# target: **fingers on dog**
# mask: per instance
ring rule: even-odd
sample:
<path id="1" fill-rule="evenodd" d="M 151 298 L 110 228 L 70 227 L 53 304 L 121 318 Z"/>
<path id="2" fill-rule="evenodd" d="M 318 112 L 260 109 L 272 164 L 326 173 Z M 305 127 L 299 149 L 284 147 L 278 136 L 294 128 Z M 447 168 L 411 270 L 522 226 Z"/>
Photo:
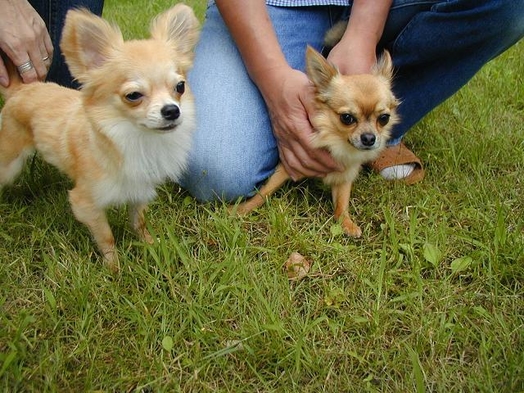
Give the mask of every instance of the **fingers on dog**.
<path id="1" fill-rule="evenodd" d="M 324 172 L 318 170 L 318 166 L 308 155 L 298 143 L 293 149 L 283 147 L 280 149 L 280 154 L 281 160 L 287 172 L 294 181 L 297 181 L 305 177 L 320 177 L 324 175 Z"/>
<path id="2" fill-rule="evenodd" d="M 38 64 L 36 66 L 32 58 L 28 52 L 21 54 L 17 54 L 11 58 L 18 72 L 24 83 L 29 83 L 37 81 L 40 77 L 39 72 L 42 72 L 42 67 L 43 63 L 41 59 L 39 61 L 35 60 Z M 44 78 L 46 73 L 47 73 L 47 69 L 45 69 Z"/>
<path id="3" fill-rule="evenodd" d="M 29 83 L 34 82 L 39 80 L 38 72 L 33 63 L 31 59 L 28 56 L 25 60 L 21 61 L 17 61 L 15 62 L 18 72 L 22 79 L 24 83 Z"/>
<path id="4" fill-rule="evenodd" d="M 17 69 L 24 83 L 31 83 L 39 80 L 43 81 L 46 77 L 51 63 L 52 49 L 50 54 L 45 44 L 31 49 L 26 52 L 22 51 L 18 52 L 14 51 L 11 58 Z"/>
<path id="5" fill-rule="evenodd" d="M 54 50 L 50 36 L 46 34 L 43 39 L 43 43 L 40 46 L 40 50 L 42 58 L 47 67 L 48 68 L 49 68 L 52 62 L 54 51 Z"/>

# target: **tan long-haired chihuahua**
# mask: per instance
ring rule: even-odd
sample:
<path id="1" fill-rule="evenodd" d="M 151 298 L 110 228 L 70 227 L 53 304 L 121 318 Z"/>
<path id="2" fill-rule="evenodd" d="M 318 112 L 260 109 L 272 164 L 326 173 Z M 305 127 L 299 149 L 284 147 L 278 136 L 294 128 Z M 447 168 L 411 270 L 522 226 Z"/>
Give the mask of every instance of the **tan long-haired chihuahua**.
<path id="1" fill-rule="evenodd" d="M 315 132 L 312 141 L 312 147 L 327 149 L 344 170 L 328 174 L 323 180 L 325 184 L 331 187 L 335 218 L 340 221 L 345 233 L 354 237 L 360 237 L 362 232 L 358 225 L 354 223 L 350 217 L 348 210 L 352 185 L 358 175 L 362 165 L 377 158 L 386 145 L 392 126 L 398 122 L 396 110 L 398 102 L 391 90 L 391 82 L 393 70 L 391 58 L 387 52 L 382 55 L 371 74 L 344 76 L 320 54 L 308 46 L 306 53 L 306 72 L 315 89 L 316 113 L 311 121 Z M 236 207 L 237 214 L 245 214 L 262 205 L 268 196 L 275 192 L 290 177 L 281 163 L 274 173 L 256 195 Z"/>
<path id="2" fill-rule="evenodd" d="M 155 18 L 150 29 L 151 39 L 125 41 L 117 27 L 85 10 L 72 10 L 68 12 L 60 46 L 72 75 L 83 85 L 79 91 L 48 83 L 22 84 L 12 63 L 9 68 L 11 85 L 1 91 L 6 100 L 1 117 L 0 140 L 0 188 L 14 180 L 20 172 L 26 159 L 36 149 L 44 159 L 69 176 L 75 183 L 68 196 L 75 217 L 88 227 L 109 268 L 118 269 L 118 259 L 113 235 L 105 214 L 106 207 L 129 203 L 130 223 L 141 239 L 152 243 L 152 239 L 146 228 L 144 214 L 147 205 L 156 195 L 155 187 L 169 179 L 176 181 L 185 169 L 195 124 L 193 98 L 186 83 L 187 73 L 193 62 L 193 50 L 199 35 L 199 23 L 190 7 L 178 4 Z"/>

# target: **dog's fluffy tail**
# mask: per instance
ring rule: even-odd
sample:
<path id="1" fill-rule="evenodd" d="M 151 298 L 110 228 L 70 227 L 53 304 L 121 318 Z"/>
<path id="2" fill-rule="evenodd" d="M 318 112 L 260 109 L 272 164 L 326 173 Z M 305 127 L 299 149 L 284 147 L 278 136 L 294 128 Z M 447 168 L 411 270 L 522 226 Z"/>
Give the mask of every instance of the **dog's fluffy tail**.
<path id="1" fill-rule="evenodd" d="M 15 66 L 10 59 L 2 53 L 2 59 L 6 67 L 8 73 L 9 81 L 9 85 L 7 88 L 1 85 L 0 86 L 0 93 L 5 100 L 9 99 L 9 98 L 14 92 L 16 90 L 23 84 L 23 82 Z"/>

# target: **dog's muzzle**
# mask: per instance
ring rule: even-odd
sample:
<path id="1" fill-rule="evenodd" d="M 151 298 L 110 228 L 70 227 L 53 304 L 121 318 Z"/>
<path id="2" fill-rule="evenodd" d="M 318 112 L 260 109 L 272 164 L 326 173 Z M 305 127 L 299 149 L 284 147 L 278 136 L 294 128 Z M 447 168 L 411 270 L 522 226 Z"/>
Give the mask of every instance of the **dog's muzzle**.
<path id="1" fill-rule="evenodd" d="M 373 148 L 376 142 L 376 135 L 372 133 L 363 133 L 360 137 L 360 141 L 363 147 L 368 149 Z"/>
<path id="2" fill-rule="evenodd" d="M 162 107 L 161 112 L 162 117 L 166 120 L 171 121 L 175 120 L 179 118 L 181 113 L 180 109 L 177 105 L 173 104 L 169 104 Z"/>

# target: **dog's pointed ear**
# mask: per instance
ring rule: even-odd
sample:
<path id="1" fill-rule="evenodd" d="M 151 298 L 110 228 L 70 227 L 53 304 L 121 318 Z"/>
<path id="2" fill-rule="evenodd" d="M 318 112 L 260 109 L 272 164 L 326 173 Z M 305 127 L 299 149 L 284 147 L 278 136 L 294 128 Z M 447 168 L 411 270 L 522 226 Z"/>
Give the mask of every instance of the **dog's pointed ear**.
<path id="1" fill-rule="evenodd" d="M 150 31 L 152 39 L 162 40 L 167 42 L 176 50 L 177 54 L 193 59 L 193 51 L 199 37 L 200 28 L 200 24 L 194 13 L 192 8 L 186 5 L 179 3 L 172 7 L 155 18 L 152 23 Z"/>
<path id="2" fill-rule="evenodd" d="M 66 16 L 60 47 L 64 55 L 71 74 L 82 84 L 85 74 L 90 70 L 100 67 L 123 42 L 123 37 L 118 27 L 112 25 L 103 19 L 84 9 L 69 10 Z"/>
<path id="3" fill-rule="evenodd" d="M 390 53 L 386 49 L 381 55 L 377 61 L 376 65 L 373 67 L 372 72 L 375 75 L 382 76 L 390 81 L 393 77 L 393 64 L 392 59 Z"/>
<path id="4" fill-rule="evenodd" d="M 306 52 L 306 71 L 309 78 L 317 88 L 317 89 L 321 91 L 325 89 L 329 84 L 334 77 L 339 73 L 337 69 L 331 64 L 318 52 L 310 46 L 308 46 Z"/>

